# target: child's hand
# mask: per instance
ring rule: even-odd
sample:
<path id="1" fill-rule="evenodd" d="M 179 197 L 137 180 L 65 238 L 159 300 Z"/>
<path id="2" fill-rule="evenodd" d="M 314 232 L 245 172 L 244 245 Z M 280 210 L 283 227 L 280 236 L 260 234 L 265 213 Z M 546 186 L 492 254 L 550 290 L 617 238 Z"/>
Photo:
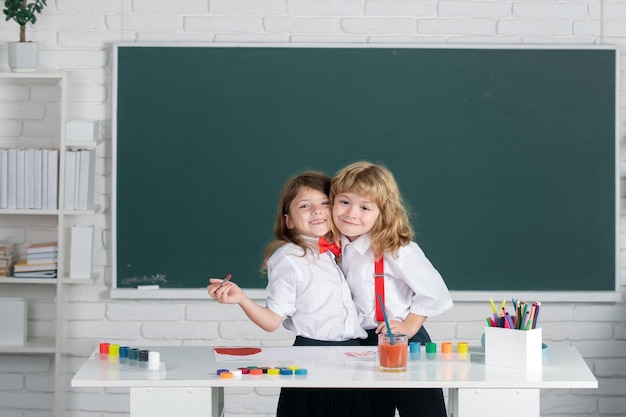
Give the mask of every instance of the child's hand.
<path id="1" fill-rule="evenodd" d="M 409 340 L 412 337 L 417 333 L 411 324 L 404 322 L 391 320 L 389 323 L 391 330 L 392 334 L 402 334 L 406 335 Z M 384 322 L 379 324 L 376 330 L 376 333 L 387 333 L 388 331 Z"/>
<path id="2" fill-rule="evenodd" d="M 239 304 L 245 299 L 245 295 L 241 288 L 231 281 L 222 284 L 222 279 L 212 278 L 209 280 L 210 284 L 207 288 L 208 293 L 212 298 L 221 303 L 230 304 Z"/>

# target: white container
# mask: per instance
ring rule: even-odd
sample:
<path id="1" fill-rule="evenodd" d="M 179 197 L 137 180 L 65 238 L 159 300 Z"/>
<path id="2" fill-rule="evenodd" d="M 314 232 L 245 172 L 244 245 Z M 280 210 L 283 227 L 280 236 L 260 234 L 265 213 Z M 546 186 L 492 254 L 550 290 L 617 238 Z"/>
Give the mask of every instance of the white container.
<path id="1" fill-rule="evenodd" d="M 66 123 L 66 141 L 79 141 L 90 142 L 99 139 L 101 136 L 101 124 L 99 121 L 83 120 L 71 120 Z"/>
<path id="2" fill-rule="evenodd" d="M 33 72 L 39 67 L 39 43 L 35 42 L 8 42 L 8 64 L 13 72 Z"/>
<path id="3" fill-rule="evenodd" d="M 27 304 L 25 299 L 21 298 L 0 298 L 0 345 L 5 346 L 22 346 L 26 343 L 27 335 Z"/>
<path id="4" fill-rule="evenodd" d="M 542 329 L 522 330 L 502 328 L 487 327 L 485 330 L 485 364 L 489 365 L 512 368 L 532 370 L 541 369 L 542 365 Z"/>
<path id="5" fill-rule="evenodd" d="M 90 278 L 92 275 L 93 239 L 93 226 L 73 226 L 71 229 L 71 240 L 70 257 L 69 278 Z"/>

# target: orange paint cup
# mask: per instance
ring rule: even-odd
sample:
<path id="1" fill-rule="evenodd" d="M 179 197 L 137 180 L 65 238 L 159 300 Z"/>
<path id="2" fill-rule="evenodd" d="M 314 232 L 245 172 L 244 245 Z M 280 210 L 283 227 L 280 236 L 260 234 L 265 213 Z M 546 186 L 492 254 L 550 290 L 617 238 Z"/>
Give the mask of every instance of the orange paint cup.
<path id="1" fill-rule="evenodd" d="M 392 335 L 393 340 L 393 344 L 391 343 L 391 339 L 387 333 L 382 333 L 378 335 L 378 351 L 379 367 L 381 371 L 388 372 L 401 372 L 406 371 L 407 367 L 408 349 L 408 339 L 406 335 L 400 334 L 396 334 Z"/>

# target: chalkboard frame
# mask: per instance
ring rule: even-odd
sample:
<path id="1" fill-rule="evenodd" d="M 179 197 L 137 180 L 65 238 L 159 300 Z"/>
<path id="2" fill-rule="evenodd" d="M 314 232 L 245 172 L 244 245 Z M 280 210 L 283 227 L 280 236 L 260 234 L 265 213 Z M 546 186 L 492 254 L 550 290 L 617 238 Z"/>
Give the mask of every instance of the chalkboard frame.
<path id="1" fill-rule="evenodd" d="M 118 285 L 117 220 L 117 183 L 118 179 L 117 166 L 117 143 L 118 85 L 119 55 L 121 48 L 134 47 L 155 47 L 178 48 L 197 47 L 206 48 L 361 48 L 406 49 L 474 49 L 540 50 L 608 50 L 615 54 L 615 121 L 614 182 L 615 186 L 614 201 L 615 210 L 614 214 L 615 234 L 614 256 L 615 270 L 614 288 L 609 290 L 557 291 L 511 291 L 504 289 L 469 291 L 458 291 L 451 287 L 451 291 L 456 301 L 484 300 L 487 295 L 498 298 L 502 295 L 508 296 L 524 294 L 538 299 L 560 301 L 614 301 L 620 298 L 617 292 L 619 285 L 619 233 L 618 229 L 619 221 L 619 107 L 618 103 L 619 79 L 619 59 L 617 47 L 605 45 L 532 45 L 506 45 L 481 46 L 463 45 L 371 45 L 349 44 L 299 45 L 287 44 L 243 44 L 239 45 L 221 44 L 175 44 L 153 43 L 130 43 L 122 42 L 114 45 L 113 50 L 113 159 L 112 206 L 112 283 L 111 296 L 117 298 L 206 298 L 205 288 L 160 288 L 156 291 L 152 291 L 153 286 L 127 288 Z M 255 287 L 247 289 L 250 295 L 256 298 L 264 298 L 264 289 Z"/>

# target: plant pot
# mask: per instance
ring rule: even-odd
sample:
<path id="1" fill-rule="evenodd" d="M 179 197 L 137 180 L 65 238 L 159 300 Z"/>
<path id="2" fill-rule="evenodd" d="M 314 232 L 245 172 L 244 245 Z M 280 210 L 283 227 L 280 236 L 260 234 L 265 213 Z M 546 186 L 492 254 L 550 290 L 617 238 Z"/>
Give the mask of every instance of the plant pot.
<path id="1" fill-rule="evenodd" d="M 36 42 L 8 42 L 8 62 L 9 66 L 13 72 L 31 72 L 36 70 L 39 64 L 39 44 Z"/>

